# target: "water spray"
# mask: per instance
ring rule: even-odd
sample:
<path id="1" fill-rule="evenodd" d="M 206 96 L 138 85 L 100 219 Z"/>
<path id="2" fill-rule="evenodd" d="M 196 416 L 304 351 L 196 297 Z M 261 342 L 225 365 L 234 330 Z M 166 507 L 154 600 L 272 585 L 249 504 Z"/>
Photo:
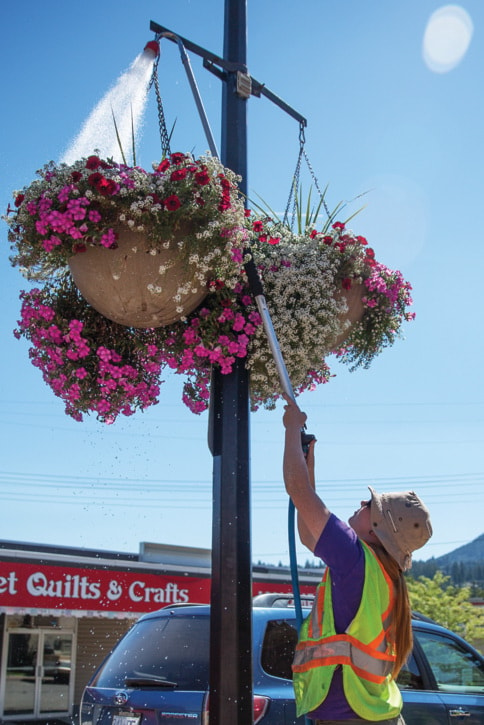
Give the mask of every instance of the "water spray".
<path id="1" fill-rule="evenodd" d="M 113 119 L 115 119 L 122 148 L 126 151 L 132 147 L 134 127 L 135 139 L 139 137 L 148 97 L 148 90 L 154 63 L 160 52 L 159 42 L 152 40 L 145 45 L 144 49 L 135 59 L 127 71 L 121 74 L 113 86 L 96 105 L 84 123 L 80 132 L 61 158 L 61 162 L 71 164 L 77 160 L 97 152 L 105 158 L 112 158 L 116 161 L 123 162 Z"/>

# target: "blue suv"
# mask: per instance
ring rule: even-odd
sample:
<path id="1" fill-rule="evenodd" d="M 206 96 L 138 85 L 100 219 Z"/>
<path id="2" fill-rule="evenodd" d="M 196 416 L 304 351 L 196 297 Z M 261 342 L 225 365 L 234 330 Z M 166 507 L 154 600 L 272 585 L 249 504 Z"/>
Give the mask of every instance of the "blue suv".
<path id="1" fill-rule="evenodd" d="M 193 725 L 208 725 L 210 608 L 206 605 L 174 605 L 143 616 L 120 641 L 96 673 L 85 690 L 81 704 L 80 725 L 179 725 L 184 722 Z M 414 643 L 413 653 L 398 678 L 404 701 L 403 713 L 407 725 L 447 725 L 451 724 L 482 725 L 484 721 L 484 657 L 457 635 L 416 614 L 413 621 Z M 297 637 L 294 607 L 288 606 L 288 597 L 277 595 L 263 595 L 254 599 L 253 618 L 253 659 L 254 725 L 303 725 L 304 718 L 296 718 L 291 676 L 291 664 Z"/>

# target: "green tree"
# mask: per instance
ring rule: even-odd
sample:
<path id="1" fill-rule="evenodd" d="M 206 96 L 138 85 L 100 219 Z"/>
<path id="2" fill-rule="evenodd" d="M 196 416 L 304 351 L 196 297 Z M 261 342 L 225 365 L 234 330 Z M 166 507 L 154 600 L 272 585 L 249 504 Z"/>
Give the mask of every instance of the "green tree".
<path id="1" fill-rule="evenodd" d="M 417 579 L 407 578 L 410 601 L 413 610 L 429 617 L 437 623 L 456 632 L 477 647 L 482 648 L 484 641 L 484 608 L 473 606 L 469 600 L 471 595 L 471 586 L 460 587 L 450 584 L 450 577 L 445 575 L 441 571 L 437 571 L 432 578 L 421 576 Z"/>

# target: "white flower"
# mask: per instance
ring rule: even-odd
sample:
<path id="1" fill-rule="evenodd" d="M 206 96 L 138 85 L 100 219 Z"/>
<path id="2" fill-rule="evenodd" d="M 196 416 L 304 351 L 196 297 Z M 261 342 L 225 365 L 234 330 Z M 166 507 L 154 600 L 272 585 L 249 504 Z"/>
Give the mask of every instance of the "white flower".
<path id="1" fill-rule="evenodd" d="M 162 291 L 162 287 L 160 286 L 156 286 L 152 284 L 148 284 L 147 287 L 148 291 L 152 294 L 160 294 Z"/>

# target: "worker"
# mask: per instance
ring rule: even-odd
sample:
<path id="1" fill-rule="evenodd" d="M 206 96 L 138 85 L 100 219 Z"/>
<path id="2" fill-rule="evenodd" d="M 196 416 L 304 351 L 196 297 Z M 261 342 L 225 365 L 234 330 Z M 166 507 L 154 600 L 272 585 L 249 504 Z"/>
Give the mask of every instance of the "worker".
<path id="1" fill-rule="evenodd" d="M 306 416 L 292 399 L 285 395 L 286 403 L 284 410 L 285 442 L 283 468 L 286 489 L 295 506 L 300 539 L 327 567 L 322 581 L 318 587 L 312 611 L 302 625 L 293 663 L 293 679 L 298 716 L 305 715 L 319 725 L 340 725 L 374 723 L 381 725 L 405 725 L 402 716 L 402 697 L 395 681 L 412 649 L 411 613 L 404 573 L 411 565 L 412 552 L 424 545 L 432 534 L 429 511 L 414 492 L 379 494 L 370 487 L 370 495 L 350 517 L 347 524 L 336 517 L 316 493 L 314 467 L 314 440 L 305 456 L 301 444 L 301 429 L 305 426 Z"/>

